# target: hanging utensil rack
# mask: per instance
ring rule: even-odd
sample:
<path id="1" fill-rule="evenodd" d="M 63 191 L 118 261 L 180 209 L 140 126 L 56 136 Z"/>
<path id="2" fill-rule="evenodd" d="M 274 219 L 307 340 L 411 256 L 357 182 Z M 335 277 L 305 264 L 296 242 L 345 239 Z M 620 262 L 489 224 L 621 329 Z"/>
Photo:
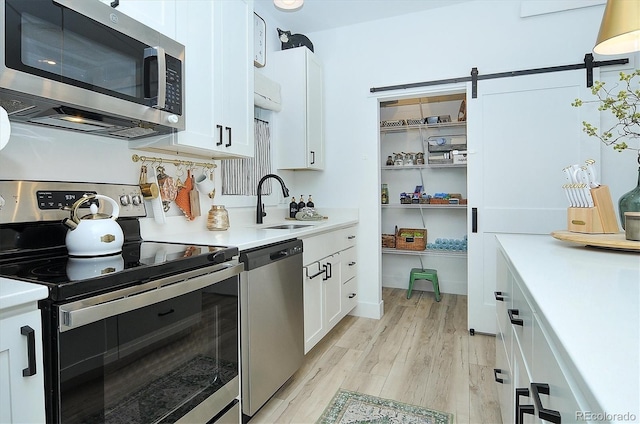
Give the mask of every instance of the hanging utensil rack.
<path id="1" fill-rule="evenodd" d="M 160 164 L 167 163 L 173 164 L 177 166 L 180 165 L 184 165 L 190 167 L 202 167 L 211 170 L 217 168 L 217 165 L 213 163 L 199 162 L 190 161 L 174 159 L 166 159 L 157 157 L 153 157 L 141 156 L 135 154 L 131 156 L 133 162 L 137 162 L 141 161 L 143 162 L 148 162 Z"/>

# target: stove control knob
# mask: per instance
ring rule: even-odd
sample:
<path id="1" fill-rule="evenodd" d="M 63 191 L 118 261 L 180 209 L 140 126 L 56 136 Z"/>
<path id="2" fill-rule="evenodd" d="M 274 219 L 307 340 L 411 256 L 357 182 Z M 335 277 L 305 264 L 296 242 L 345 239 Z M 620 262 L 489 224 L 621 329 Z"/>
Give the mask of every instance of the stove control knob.
<path id="1" fill-rule="evenodd" d="M 131 203 L 131 199 L 129 195 L 121 195 L 119 201 L 120 199 L 120 204 L 123 206 L 127 206 Z"/>
<path id="2" fill-rule="evenodd" d="M 132 196 L 132 204 L 136 206 L 137 206 L 141 205 L 143 201 L 142 200 L 141 196 L 136 194 Z"/>

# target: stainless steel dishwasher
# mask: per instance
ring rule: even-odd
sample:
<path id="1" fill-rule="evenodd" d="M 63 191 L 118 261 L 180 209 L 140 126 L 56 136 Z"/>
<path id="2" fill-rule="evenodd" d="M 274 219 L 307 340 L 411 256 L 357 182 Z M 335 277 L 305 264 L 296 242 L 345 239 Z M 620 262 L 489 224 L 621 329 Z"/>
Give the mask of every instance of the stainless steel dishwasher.
<path id="1" fill-rule="evenodd" d="M 304 357 L 303 286 L 302 241 L 295 239 L 240 252 L 240 261 L 245 265 L 240 280 L 240 326 L 242 399 L 243 421 L 248 421 L 295 372 L 300 366 Z"/>

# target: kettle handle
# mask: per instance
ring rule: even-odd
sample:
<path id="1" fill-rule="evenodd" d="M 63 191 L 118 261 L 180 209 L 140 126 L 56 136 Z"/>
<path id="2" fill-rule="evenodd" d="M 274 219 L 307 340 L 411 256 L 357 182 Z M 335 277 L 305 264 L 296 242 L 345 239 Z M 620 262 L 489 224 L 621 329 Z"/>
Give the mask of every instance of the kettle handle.
<path id="1" fill-rule="evenodd" d="M 88 201 L 94 199 L 101 199 L 105 200 L 111 204 L 112 208 L 112 214 L 109 219 L 115 220 L 118 218 L 120 210 L 119 206 L 115 200 L 107 196 L 96 194 L 85 194 L 84 196 L 74 203 L 71 209 L 71 219 L 77 224 L 79 224 L 80 219 L 76 213 L 79 206 Z"/>

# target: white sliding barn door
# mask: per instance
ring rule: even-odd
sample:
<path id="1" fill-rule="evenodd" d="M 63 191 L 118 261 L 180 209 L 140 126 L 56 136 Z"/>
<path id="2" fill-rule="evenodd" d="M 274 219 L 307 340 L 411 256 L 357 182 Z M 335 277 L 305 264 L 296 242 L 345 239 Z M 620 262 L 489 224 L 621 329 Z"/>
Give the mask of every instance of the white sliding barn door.
<path id="1" fill-rule="evenodd" d="M 590 105 L 577 108 L 570 105 L 576 98 L 587 99 L 594 98 L 586 84 L 586 73 L 584 69 L 478 81 L 478 95 L 474 100 L 471 96 L 471 84 L 467 87 L 468 145 L 468 208 L 468 325 L 470 330 L 495 334 L 495 283 L 496 251 L 495 234 L 506 233 L 548 234 L 552 231 L 566 229 L 567 199 L 561 187 L 565 182 L 562 168 L 572 164 L 584 164 L 586 159 L 593 158 L 599 168 L 600 141 L 587 136 L 582 130 L 582 122 L 586 121 L 599 126 L 599 116 L 596 106 Z M 477 212 L 477 233 L 473 231 L 473 207 Z M 594 80 L 600 78 L 596 68 L 594 72 Z"/>

